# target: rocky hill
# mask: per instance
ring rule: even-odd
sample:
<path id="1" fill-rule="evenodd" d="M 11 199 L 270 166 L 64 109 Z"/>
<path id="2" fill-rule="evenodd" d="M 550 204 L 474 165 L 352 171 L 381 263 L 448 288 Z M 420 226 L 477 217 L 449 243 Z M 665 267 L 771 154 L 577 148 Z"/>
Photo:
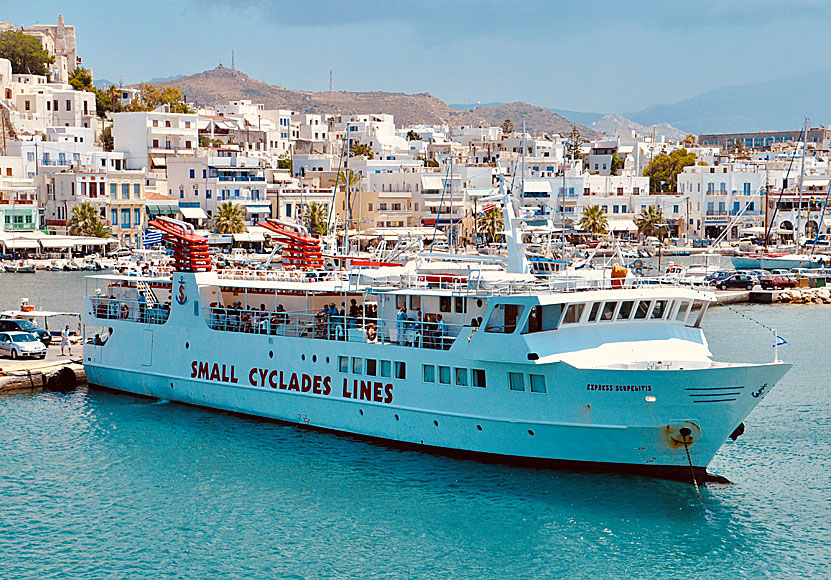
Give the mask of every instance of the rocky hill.
<path id="1" fill-rule="evenodd" d="M 291 90 L 253 79 L 243 72 L 222 67 L 162 82 L 157 84 L 179 87 L 189 102 L 204 105 L 224 104 L 234 99 L 249 99 L 270 109 L 282 108 L 304 113 L 386 113 L 394 115 L 398 125 L 419 124 L 448 124 L 454 127 L 465 125 L 500 125 L 506 119 L 511 119 L 516 128 L 520 128 L 523 118 L 529 131 L 566 134 L 570 131 L 573 124 L 561 116 L 543 108 L 523 103 L 513 103 L 496 106 L 487 106 L 461 111 L 455 110 L 439 99 L 427 93 L 411 94 L 380 92 L 312 92 Z M 578 125 L 584 137 L 593 138 L 600 134 L 590 128 Z"/>

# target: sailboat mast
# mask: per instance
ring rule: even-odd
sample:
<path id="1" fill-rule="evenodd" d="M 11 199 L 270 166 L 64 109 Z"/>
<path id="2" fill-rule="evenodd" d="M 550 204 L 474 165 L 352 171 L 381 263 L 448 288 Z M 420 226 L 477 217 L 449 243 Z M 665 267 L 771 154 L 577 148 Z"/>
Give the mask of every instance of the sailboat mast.
<path id="1" fill-rule="evenodd" d="M 800 175 L 798 196 L 797 215 L 797 224 L 795 236 L 796 250 L 798 254 L 800 244 L 801 230 L 802 192 L 803 188 L 805 165 L 805 160 L 807 149 L 807 141 L 808 135 L 809 119 L 806 117 L 804 126 L 803 147 L 801 162 L 801 171 Z"/>

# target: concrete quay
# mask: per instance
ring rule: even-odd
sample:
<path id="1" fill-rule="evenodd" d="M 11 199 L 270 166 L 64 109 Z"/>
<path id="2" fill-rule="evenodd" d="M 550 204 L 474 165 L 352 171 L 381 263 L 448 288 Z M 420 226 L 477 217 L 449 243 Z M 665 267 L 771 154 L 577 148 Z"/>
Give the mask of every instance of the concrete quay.
<path id="1" fill-rule="evenodd" d="M 69 391 L 77 386 L 86 384 L 86 378 L 81 356 L 81 345 L 73 345 L 77 350 L 72 357 L 60 355 L 60 346 L 52 345 L 47 348 L 47 357 L 42 360 L 16 360 L 6 359 L 0 360 L 0 396 L 10 395 L 40 393 L 46 390 L 61 391 Z"/>

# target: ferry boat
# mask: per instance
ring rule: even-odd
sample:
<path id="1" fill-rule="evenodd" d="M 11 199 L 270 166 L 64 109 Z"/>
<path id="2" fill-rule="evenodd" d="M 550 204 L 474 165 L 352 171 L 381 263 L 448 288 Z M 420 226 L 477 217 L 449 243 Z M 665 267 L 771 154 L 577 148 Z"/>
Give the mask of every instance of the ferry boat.
<path id="1" fill-rule="evenodd" d="M 88 383 L 120 391 L 293 423 L 442 453 L 558 467 L 638 473 L 676 479 L 709 478 L 705 468 L 728 437 L 740 434 L 743 420 L 789 369 L 787 363 L 745 364 L 714 362 L 700 324 L 714 295 L 687 287 L 640 286 L 620 280 L 579 291 L 559 281 L 402 278 L 395 284 L 362 281 L 355 271 L 319 273 L 312 280 L 303 270 L 229 275 L 212 269 L 205 242 L 185 223 L 161 217 L 154 222 L 173 249 L 175 265 L 171 279 L 110 275 L 89 276 L 84 309 L 84 360 Z M 296 244 L 314 250 L 311 237 Z"/>

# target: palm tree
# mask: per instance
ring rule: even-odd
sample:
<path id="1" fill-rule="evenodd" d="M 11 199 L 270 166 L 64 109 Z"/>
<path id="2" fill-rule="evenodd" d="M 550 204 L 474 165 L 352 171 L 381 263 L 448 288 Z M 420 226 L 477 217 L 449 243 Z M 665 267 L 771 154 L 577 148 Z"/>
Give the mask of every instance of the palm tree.
<path id="1" fill-rule="evenodd" d="M 503 218 L 501 208 L 495 207 L 477 217 L 477 230 L 486 240 L 495 241 L 503 228 Z"/>
<path id="2" fill-rule="evenodd" d="M 216 233 L 226 234 L 241 233 L 246 231 L 244 209 L 240 206 L 227 202 L 218 206 L 215 221 Z"/>
<path id="3" fill-rule="evenodd" d="M 328 228 L 328 218 L 326 208 L 321 204 L 313 203 L 307 206 L 305 220 L 308 224 L 309 232 L 316 237 L 324 236 L 327 232 Z"/>
<path id="4" fill-rule="evenodd" d="M 104 238 L 104 239 L 112 237 L 112 229 L 103 222 L 100 221 L 100 220 L 94 223 L 92 227 L 87 234 L 93 237 Z"/>
<path id="5" fill-rule="evenodd" d="M 605 210 L 604 210 L 598 205 L 584 207 L 583 216 L 580 221 L 580 227 L 584 230 L 588 231 L 594 234 L 602 234 L 606 233 L 608 226 L 608 221 Z"/>
<path id="6" fill-rule="evenodd" d="M 640 215 L 635 219 L 635 223 L 640 233 L 646 236 L 656 236 L 662 238 L 664 227 L 664 217 L 661 208 L 656 206 L 647 206 L 641 210 Z"/>
<path id="7" fill-rule="evenodd" d="M 74 235 L 93 235 L 91 232 L 97 223 L 100 223 L 98 211 L 90 202 L 84 202 L 77 205 L 72 208 L 71 216 L 68 223 L 70 233 Z"/>

